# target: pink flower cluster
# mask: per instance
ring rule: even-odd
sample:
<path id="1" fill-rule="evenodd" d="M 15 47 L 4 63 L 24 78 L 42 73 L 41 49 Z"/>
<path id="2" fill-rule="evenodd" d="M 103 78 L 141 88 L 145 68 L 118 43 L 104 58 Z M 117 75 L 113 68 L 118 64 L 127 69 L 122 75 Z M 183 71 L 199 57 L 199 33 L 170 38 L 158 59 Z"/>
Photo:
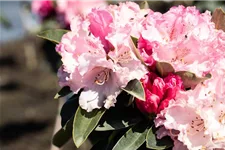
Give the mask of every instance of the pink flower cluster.
<path id="1" fill-rule="evenodd" d="M 144 21 L 142 22 L 143 28 L 141 32 L 138 44 L 141 54 L 147 64 L 152 65 L 156 61 L 166 62 L 171 64 L 176 71 L 190 71 L 200 77 L 204 77 L 208 72 L 213 76 L 209 79 L 200 83 L 195 87 L 190 90 L 183 89 L 181 85 L 182 81 L 174 75 L 173 80 L 165 80 L 170 77 L 160 78 L 151 73 L 146 77 L 141 80 L 145 89 L 146 97 L 146 101 L 144 102 L 137 100 L 136 102 L 139 109 L 144 112 L 157 114 L 155 121 L 155 125 L 161 129 L 158 132 L 158 139 L 168 135 L 174 140 L 174 150 L 183 150 L 188 149 L 192 150 L 205 149 L 209 150 L 225 148 L 225 61 L 225 31 L 215 29 L 215 24 L 211 20 L 210 12 L 201 13 L 194 7 L 187 7 L 179 6 L 173 7 L 167 12 L 163 14 L 156 12 L 150 12 Z M 173 85 L 171 89 L 171 93 L 169 95 L 166 87 L 167 83 Z"/>
<path id="2" fill-rule="evenodd" d="M 163 14 L 147 9 L 140 9 L 137 4 L 131 2 L 128 2 L 117 5 L 111 5 L 92 10 L 84 16 L 78 15 L 73 18 L 71 22 L 71 31 L 67 33 L 63 36 L 61 41 L 56 47 L 57 52 L 61 55 L 63 64 L 59 70 L 58 74 L 61 86 L 69 86 L 74 93 L 82 90 L 79 99 L 79 103 L 81 107 L 89 112 L 97 108 L 110 108 L 116 103 L 116 99 L 128 82 L 134 79 L 140 80 L 144 88 L 146 99 L 145 101 L 135 100 L 136 105 L 144 114 L 156 114 L 155 125 L 160 128 L 158 131 L 158 138 L 168 135 L 174 140 L 174 150 L 221 149 L 225 148 L 225 57 L 225 32 L 221 30 L 215 29 L 215 25 L 211 20 L 210 12 L 201 13 L 194 7 L 185 7 L 183 6 L 173 7 L 167 12 Z M 209 73 L 213 76 L 210 79 L 200 82 L 190 89 L 186 89 L 183 84 L 185 80 L 179 76 L 178 71 L 186 71 L 194 73 L 197 77 L 203 77 Z M 156 62 L 165 62 L 171 64 L 175 71 L 161 77 L 156 67 Z M 139 39 L 135 48 L 131 36 Z M 137 48 L 139 54 L 142 58 L 141 60 L 136 52 Z M 189 82 L 195 82 L 195 78 Z"/>
<path id="3" fill-rule="evenodd" d="M 33 1 L 32 2 L 32 12 L 40 16 L 41 19 L 44 19 L 49 16 L 54 15 L 53 12 L 55 12 L 55 14 L 60 23 L 66 25 L 64 26 L 70 25 L 72 18 L 77 15 L 85 15 L 90 12 L 92 8 L 106 6 L 106 1 L 104 0 L 60 0 L 56 0 L 55 2 L 51 0 L 35 0 Z"/>
<path id="4" fill-rule="evenodd" d="M 79 103 L 81 107 L 89 112 L 94 109 L 103 107 L 109 108 L 116 103 L 116 98 L 129 81 L 136 79 L 140 80 L 147 72 L 146 68 L 136 56 L 134 52 L 134 46 L 131 40 L 130 35 L 138 31 L 134 27 L 139 20 L 144 19 L 144 15 L 137 4 L 128 2 L 129 3 L 122 3 L 118 6 L 113 5 L 99 9 L 92 9 L 92 11 L 85 16 L 77 16 L 72 20 L 71 27 L 71 31 L 65 34 L 62 38 L 61 43 L 56 46 L 56 50 L 62 57 L 63 64 L 59 72 L 60 84 L 63 86 L 70 86 L 71 90 L 76 93 L 81 89 L 83 89 L 79 98 Z"/>

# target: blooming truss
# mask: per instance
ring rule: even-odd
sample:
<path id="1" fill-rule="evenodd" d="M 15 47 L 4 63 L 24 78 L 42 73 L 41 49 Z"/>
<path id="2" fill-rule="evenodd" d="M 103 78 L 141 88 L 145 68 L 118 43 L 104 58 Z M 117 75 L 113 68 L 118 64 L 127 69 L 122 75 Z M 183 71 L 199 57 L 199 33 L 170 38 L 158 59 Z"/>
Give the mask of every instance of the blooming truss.
<path id="1" fill-rule="evenodd" d="M 66 101 L 61 111 L 62 123 L 62 129 L 56 133 L 53 139 L 53 143 L 60 147 L 72 137 L 75 144 L 79 148 L 88 137 L 93 143 L 93 149 L 112 149 L 116 150 L 146 148 L 152 149 L 197 150 L 203 150 L 224 149 L 225 145 L 225 48 L 225 37 L 224 26 L 225 14 L 220 8 L 213 13 L 213 20 L 209 10 L 202 14 L 194 7 L 177 6 L 172 8 L 164 14 L 147 9 L 142 9 L 136 4 L 131 2 L 117 4 L 103 7 L 95 8 L 85 15 L 77 15 L 73 17 L 70 26 L 70 30 L 50 30 L 40 33 L 40 37 L 56 42 L 56 51 L 61 55 L 62 65 L 58 70 L 59 83 L 63 88 L 56 96 L 56 98 L 67 96 Z"/>

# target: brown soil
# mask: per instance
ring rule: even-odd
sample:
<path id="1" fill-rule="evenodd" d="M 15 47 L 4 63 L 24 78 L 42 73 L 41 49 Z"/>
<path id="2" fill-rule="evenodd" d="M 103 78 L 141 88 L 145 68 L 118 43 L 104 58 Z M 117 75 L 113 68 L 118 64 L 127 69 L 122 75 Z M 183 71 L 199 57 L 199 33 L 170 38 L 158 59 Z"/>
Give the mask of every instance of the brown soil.
<path id="1" fill-rule="evenodd" d="M 59 90 L 56 74 L 51 71 L 50 66 L 44 57 L 43 52 L 40 48 L 42 41 L 35 37 L 28 37 L 28 38 L 21 40 L 8 43 L 1 45 L 0 56 L 0 146 L 1 150 L 46 150 L 50 149 L 52 133 L 54 128 L 55 118 L 57 113 L 58 101 L 53 99 L 54 95 Z M 71 141 L 64 149 L 76 149 Z"/>

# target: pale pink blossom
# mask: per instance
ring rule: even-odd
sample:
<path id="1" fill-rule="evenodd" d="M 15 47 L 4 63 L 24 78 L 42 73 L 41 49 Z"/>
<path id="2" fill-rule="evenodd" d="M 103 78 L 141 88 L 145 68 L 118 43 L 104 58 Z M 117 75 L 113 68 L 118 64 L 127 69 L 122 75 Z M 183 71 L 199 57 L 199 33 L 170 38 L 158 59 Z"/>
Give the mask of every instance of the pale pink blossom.
<path id="1" fill-rule="evenodd" d="M 57 7 L 57 12 L 63 15 L 64 15 L 64 19 L 66 23 L 70 24 L 73 18 L 77 15 L 85 15 L 92 11 L 91 10 L 92 8 L 96 8 L 104 6 L 106 6 L 106 1 L 104 0 L 58 0 L 56 1 Z"/>
<path id="2" fill-rule="evenodd" d="M 131 35 L 131 30 L 126 30 L 124 27 L 116 28 L 110 25 L 115 25 L 119 27 L 119 23 L 107 9 L 107 8 L 92 9 L 86 16 L 75 16 L 71 23 L 71 31 L 63 35 L 61 42 L 56 47 L 57 52 L 62 56 L 63 68 L 59 70 L 60 84 L 69 86 L 74 93 L 76 93 L 80 90 L 82 90 L 79 99 L 79 103 L 81 107 L 89 112 L 94 109 L 103 107 L 108 108 L 112 107 L 116 102 L 116 98 L 127 84 L 131 80 L 136 79 L 140 80 L 147 72 L 146 68 L 136 56 L 134 53 L 134 48 L 131 42 L 130 33 Z M 129 22 L 127 22 L 128 26 Z"/>
<path id="3" fill-rule="evenodd" d="M 197 76 L 202 76 L 204 72 L 208 72 L 212 69 L 217 57 L 223 52 L 220 52 L 224 49 L 224 32 L 218 32 L 215 28 L 214 22 L 211 22 L 211 17 L 210 12 L 201 13 L 194 7 L 189 7 L 179 6 L 177 7 L 173 7 L 167 12 L 163 14 L 157 12 L 151 13 L 147 16 L 145 21 L 142 23 L 145 29 L 142 31 L 139 46 L 144 57 L 146 61 L 147 60 L 152 57 L 157 61 L 164 61 L 172 64 L 176 71 L 184 70 L 194 72 Z M 218 44 L 222 42 L 223 44 Z"/>
<path id="4" fill-rule="evenodd" d="M 162 111 L 157 117 L 155 121 L 156 126 L 160 126 L 163 125 L 166 129 L 179 131 L 180 132 L 176 135 L 178 140 L 188 147 L 188 149 L 208 149 L 223 148 L 225 144 L 225 110 L 225 106 L 224 95 L 217 94 L 215 90 L 216 87 L 212 88 L 212 83 L 211 85 L 209 81 L 203 84 L 199 84 L 194 90 L 186 91 L 179 91 L 175 98 L 175 101 L 171 101 L 168 107 Z"/>

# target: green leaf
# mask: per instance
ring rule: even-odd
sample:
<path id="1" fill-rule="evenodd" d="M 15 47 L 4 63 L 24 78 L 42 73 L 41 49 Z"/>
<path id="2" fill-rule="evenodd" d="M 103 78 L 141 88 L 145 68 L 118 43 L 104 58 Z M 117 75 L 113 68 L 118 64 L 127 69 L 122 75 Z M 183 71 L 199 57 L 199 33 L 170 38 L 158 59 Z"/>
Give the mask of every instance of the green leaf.
<path id="1" fill-rule="evenodd" d="M 72 136 L 73 120 L 73 116 L 65 125 L 65 126 L 58 131 L 53 137 L 52 143 L 56 146 L 58 147 L 62 147 L 64 144 L 68 142 L 68 141 Z"/>
<path id="2" fill-rule="evenodd" d="M 166 62 L 157 62 L 156 64 L 156 68 L 158 72 L 161 76 L 161 77 L 165 77 L 166 76 L 170 73 L 174 73 L 175 71 L 172 65 Z"/>
<path id="3" fill-rule="evenodd" d="M 141 55 L 138 49 L 137 50 L 138 40 L 136 37 L 131 36 L 131 41 L 132 45 L 131 43 L 132 49 L 132 50 L 137 58 L 138 58 L 145 67 L 147 68 L 149 67 L 145 64 L 144 60 Z"/>
<path id="4" fill-rule="evenodd" d="M 135 46 L 136 48 L 138 44 L 138 38 L 131 36 L 132 41 Z"/>
<path id="5" fill-rule="evenodd" d="M 132 104 L 133 104 L 134 99 L 135 101 L 135 97 L 131 95 L 129 98 L 128 103 L 124 106 L 128 106 L 127 107 L 131 105 Z"/>
<path id="6" fill-rule="evenodd" d="M 65 96 L 71 93 L 73 91 L 71 91 L 69 86 L 67 86 L 63 87 L 55 96 L 54 99 L 57 99 Z"/>
<path id="7" fill-rule="evenodd" d="M 91 112 L 87 112 L 79 107 L 78 108 L 75 115 L 73 125 L 73 140 L 75 144 L 77 147 L 78 149 L 81 146 L 88 137 L 90 133 L 94 130 L 105 111 L 105 109 L 96 109 Z"/>
<path id="8" fill-rule="evenodd" d="M 212 22 L 216 23 L 215 24 L 215 28 L 219 30 L 220 29 L 224 31 L 225 33 L 225 12 L 221 9 L 223 8 L 217 8 L 213 13 L 212 18 Z"/>
<path id="9" fill-rule="evenodd" d="M 126 91 L 126 92 L 135 97 L 141 100 L 145 101 L 145 94 L 144 89 L 141 82 L 139 80 L 136 79 L 132 80 L 131 80 L 124 89 L 123 87 L 122 90 Z"/>
<path id="10" fill-rule="evenodd" d="M 102 131 L 117 130 L 129 127 L 134 125 L 141 121 L 143 118 L 142 119 L 142 114 L 136 109 L 132 107 L 120 107 L 116 105 L 115 107 L 109 109 L 102 118 L 99 123 L 95 130 L 98 131 Z M 120 101 L 119 98 L 118 101 Z"/>
<path id="11" fill-rule="evenodd" d="M 180 76 L 183 82 L 183 84 L 186 89 L 191 88 L 193 88 L 198 84 L 210 78 L 211 78 L 211 74 L 208 74 L 204 77 L 198 77 L 193 73 L 186 71 L 179 71 L 174 74 L 176 74 Z"/>
<path id="12" fill-rule="evenodd" d="M 113 150 L 135 150 L 139 148 L 145 141 L 148 130 L 149 123 L 148 121 L 144 121 L 139 123 L 127 131 L 119 140 L 113 148 Z"/>
<path id="13" fill-rule="evenodd" d="M 58 29 L 52 29 L 54 30 L 50 30 L 44 31 L 42 32 L 37 35 L 39 37 L 50 41 L 57 44 L 60 43 L 62 36 L 68 32 L 69 32 L 68 30 Z"/>
<path id="14" fill-rule="evenodd" d="M 66 101 L 62 107 L 60 113 L 61 119 L 61 123 L 62 127 L 65 126 L 66 122 L 73 116 L 74 116 L 77 109 L 79 105 L 79 95 L 81 94 L 77 93 L 79 94 L 76 94 L 71 97 L 67 100 Z"/>
<path id="15" fill-rule="evenodd" d="M 155 129 L 154 124 L 148 131 L 146 139 L 146 144 L 147 148 L 161 150 L 168 148 L 173 146 L 173 142 L 169 136 L 164 137 L 161 139 L 157 139 L 156 134 L 156 127 Z"/>
<path id="16" fill-rule="evenodd" d="M 114 144 L 115 137 L 117 134 L 118 133 L 121 131 L 119 130 L 120 131 L 116 130 L 118 131 L 108 132 L 109 131 L 105 132 L 96 132 L 98 131 L 91 132 L 93 133 L 89 136 L 89 140 L 91 140 L 95 139 L 99 139 L 99 141 L 98 141 L 95 143 L 94 143 L 91 141 L 93 145 L 94 146 L 90 149 L 93 150 L 112 150 L 112 146 L 113 147 L 115 143 Z M 94 132 L 95 134 L 95 136 L 91 139 L 90 138 L 90 137 Z"/>

